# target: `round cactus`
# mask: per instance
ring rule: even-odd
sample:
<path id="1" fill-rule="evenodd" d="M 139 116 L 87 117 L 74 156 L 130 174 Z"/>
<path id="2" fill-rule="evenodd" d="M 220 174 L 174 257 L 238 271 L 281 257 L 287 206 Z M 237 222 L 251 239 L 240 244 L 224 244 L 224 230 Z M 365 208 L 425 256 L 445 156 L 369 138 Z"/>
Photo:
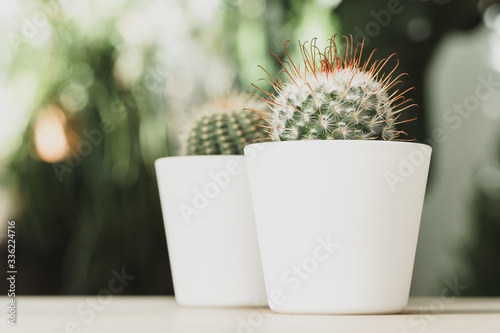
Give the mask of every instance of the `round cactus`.
<path id="1" fill-rule="evenodd" d="M 255 110 L 263 106 L 259 100 L 238 94 L 233 94 L 226 97 L 214 100 L 199 107 L 197 115 L 193 120 L 187 134 L 187 143 L 184 150 L 186 155 L 242 155 L 245 146 L 259 139 L 267 138 L 267 128 L 261 127 L 266 125 L 265 120 L 260 117 L 252 116 L 251 110 Z"/>
<path id="2" fill-rule="evenodd" d="M 267 92 L 267 98 L 262 98 L 268 106 L 268 111 L 263 113 L 268 123 L 269 138 L 276 141 L 319 139 L 327 140 L 346 139 L 370 139 L 393 140 L 404 132 L 396 130 L 397 121 L 402 111 L 413 105 L 410 100 L 404 98 L 405 91 L 401 92 L 397 89 L 393 89 L 399 82 L 400 76 L 392 77 L 397 65 L 386 75 L 380 73 L 392 56 L 369 65 L 373 52 L 366 63 L 361 64 L 363 44 L 358 44 L 354 50 L 352 41 L 347 40 L 346 53 L 339 58 L 334 35 L 323 53 L 316 45 L 316 39 L 299 45 L 303 56 L 304 68 L 295 65 L 285 49 L 289 61 L 282 61 L 278 55 L 274 55 L 282 65 L 287 78 L 269 76 L 273 91 Z"/>

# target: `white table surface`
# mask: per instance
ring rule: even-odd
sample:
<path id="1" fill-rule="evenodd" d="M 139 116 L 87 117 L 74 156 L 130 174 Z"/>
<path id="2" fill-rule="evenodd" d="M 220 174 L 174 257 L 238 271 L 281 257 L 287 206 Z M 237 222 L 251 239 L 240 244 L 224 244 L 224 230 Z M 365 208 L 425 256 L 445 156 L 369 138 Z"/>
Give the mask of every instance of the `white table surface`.
<path id="1" fill-rule="evenodd" d="M 411 298 L 407 309 L 399 315 L 355 316 L 339 316 L 285 315 L 277 314 L 266 308 L 200 308 L 178 307 L 173 297 L 159 296 L 151 297 L 135 296 L 137 297 L 111 296 L 107 298 L 62 296 L 50 297 L 28 297 L 18 296 L 16 300 L 18 317 L 16 326 L 8 325 L 6 315 L 1 319 L 0 332 L 49 332 L 53 333 L 72 332 L 90 333 L 105 332 L 135 333 L 144 332 L 215 332 L 219 333 L 232 332 L 242 333 L 275 332 L 327 332 L 331 333 L 354 332 L 409 333 L 456 332 L 490 332 L 500 333 L 500 298 L 464 298 L 446 299 L 427 297 Z M 0 304 L 5 310 L 9 299 L 5 297 L 0 297 Z"/>

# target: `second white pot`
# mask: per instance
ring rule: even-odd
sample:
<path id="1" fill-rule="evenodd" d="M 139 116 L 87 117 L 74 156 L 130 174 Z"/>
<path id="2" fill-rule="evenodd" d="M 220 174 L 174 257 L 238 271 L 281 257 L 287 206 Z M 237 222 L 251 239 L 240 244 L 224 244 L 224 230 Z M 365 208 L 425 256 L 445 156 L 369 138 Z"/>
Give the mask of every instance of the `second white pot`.
<path id="1" fill-rule="evenodd" d="M 180 305 L 197 306 L 259 306 L 267 303 L 262 270 L 244 156 L 219 156 L 186 156 L 161 158 L 155 162 L 165 227 L 176 300 Z"/>
<path id="2" fill-rule="evenodd" d="M 269 304 L 274 311 L 285 313 L 334 314 L 370 314 L 395 313 L 404 309 L 407 304 L 431 153 L 430 146 L 413 143 L 370 141 L 296 141 L 252 144 L 245 148 L 260 249 Z"/>

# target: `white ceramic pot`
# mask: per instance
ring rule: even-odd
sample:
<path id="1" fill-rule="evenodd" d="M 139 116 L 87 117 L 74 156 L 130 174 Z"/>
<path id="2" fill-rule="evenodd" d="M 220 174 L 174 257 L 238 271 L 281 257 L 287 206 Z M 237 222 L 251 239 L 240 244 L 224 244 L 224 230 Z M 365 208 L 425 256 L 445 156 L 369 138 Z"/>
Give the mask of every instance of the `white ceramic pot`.
<path id="1" fill-rule="evenodd" d="M 396 313 L 404 309 L 407 304 L 431 153 L 431 148 L 427 145 L 403 142 L 357 141 L 298 141 L 250 144 L 245 150 L 266 286 L 270 307 L 275 311 L 283 313 L 320 314 L 373 314 Z"/>
<path id="2" fill-rule="evenodd" d="M 184 156 L 158 159 L 155 163 L 165 227 L 176 300 L 180 305 L 197 306 L 255 306 L 267 303 L 250 194 L 244 156 Z"/>

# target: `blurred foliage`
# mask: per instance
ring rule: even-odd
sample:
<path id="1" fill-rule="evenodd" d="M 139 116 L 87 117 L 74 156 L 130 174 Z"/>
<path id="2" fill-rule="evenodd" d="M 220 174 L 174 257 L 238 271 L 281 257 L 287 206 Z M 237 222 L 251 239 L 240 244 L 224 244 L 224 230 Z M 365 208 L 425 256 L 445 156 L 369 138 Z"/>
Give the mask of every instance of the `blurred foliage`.
<path id="1" fill-rule="evenodd" d="M 412 99 L 420 107 L 410 109 L 402 115 L 401 120 L 417 118 L 416 121 L 409 122 L 401 125 L 401 129 L 419 141 L 423 141 L 431 135 L 425 131 L 427 127 L 426 120 L 427 105 L 424 96 L 425 72 L 434 50 L 445 34 L 458 29 L 467 30 L 475 27 L 482 19 L 477 7 L 478 0 L 469 1 L 461 0 L 456 1 L 444 0 L 415 1 L 411 0 L 392 1 L 382 0 L 350 0 L 341 2 L 336 11 L 341 19 L 344 34 L 352 34 L 354 40 L 360 42 L 364 37 L 367 48 L 366 57 L 372 50 L 377 49 L 377 58 L 385 58 L 396 52 L 399 61 L 398 73 L 404 73 L 409 74 L 402 78 L 404 89 L 415 87 L 405 96 Z"/>
<path id="2" fill-rule="evenodd" d="M 59 16 L 52 21 L 52 36 L 42 50 L 27 43 L 18 44 L 19 49 L 11 68 L 13 75 L 30 67 L 43 79 L 38 87 L 32 118 L 24 133 L 22 146 L 15 152 L 4 176 L 5 182 L 13 189 L 17 199 L 17 210 L 14 214 L 17 223 L 18 257 L 24 273 L 19 275 L 18 288 L 21 293 L 48 293 L 95 294 L 98 290 L 107 288 L 113 269 L 119 271 L 124 268 L 128 274 L 137 276 L 124 293 L 173 293 L 158 193 L 153 168 L 154 159 L 173 153 L 174 148 L 165 135 L 163 90 L 165 78 L 151 70 L 156 70 L 154 45 L 140 50 L 144 68 L 136 80 L 127 83 L 120 75 L 117 64 L 126 46 L 110 20 L 97 35 L 87 35 L 71 21 Z M 47 111 L 47 107 L 55 108 L 64 114 L 65 131 L 69 145 L 69 155 L 60 161 L 48 163 L 39 154 L 35 141 L 36 123 Z M 160 123 L 162 133 L 156 133 L 151 123 Z M 148 138 L 152 133 L 156 142 L 150 143 Z"/>
<path id="3" fill-rule="evenodd" d="M 477 186 L 474 200 L 471 206 L 474 215 L 474 219 L 471 224 L 474 241 L 463 251 L 468 260 L 471 277 L 470 285 L 466 291 L 467 295 L 480 296 L 500 296 L 500 286 L 498 282 L 500 281 L 500 219 L 500 154 L 498 154 L 496 163 L 485 166 L 479 170 L 476 179 Z"/>
<path id="4" fill-rule="evenodd" d="M 276 73 L 281 69 L 279 63 L 270 53 L 284 54 L 284 42 L 288 40 L 292 41 L 291 56 L 296 58 L 301 57 L 297 41 L 309 40 L 314 36 L 324 42 L 334 34 L 340 33 L 340 22 L 338 16 L 333 10 L 339 1 L 276 0 L 275 0 L 228 0 L 221 3 L 224 20 L 224 28 L 223 32 L 224 40 L 224 55 L 234 66 L 237 76 L 236 84 L 244 90 L 250 90 L 255 93 L 260 93 L 249 85 L 256 82 L 261 78 L 267 77 L 265 73 L 259 66 L 261 66 L 271 73 Z"/>

